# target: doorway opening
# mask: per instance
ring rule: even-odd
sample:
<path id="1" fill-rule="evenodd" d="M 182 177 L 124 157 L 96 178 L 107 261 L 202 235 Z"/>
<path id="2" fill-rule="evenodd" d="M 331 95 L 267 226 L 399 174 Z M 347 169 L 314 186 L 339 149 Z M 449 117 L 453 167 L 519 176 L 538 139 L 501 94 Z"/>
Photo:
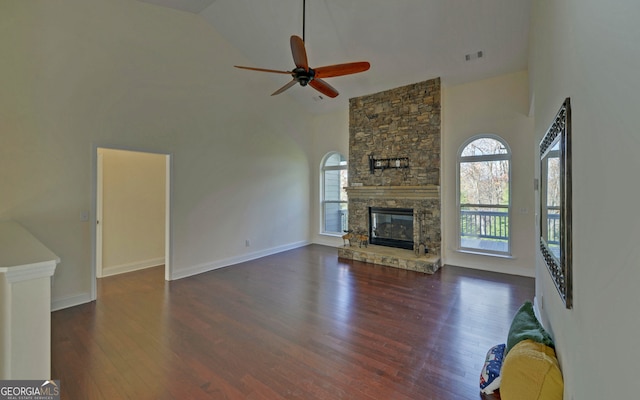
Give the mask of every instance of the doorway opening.
<path id="1" fill-rule="evenodd" d="M 165 280 L 170 280 L 170 247 L 170 178 L 171 160 L 169 154 L 164 154 L 100 147 L 96 147 L 95 202 L 95 223 L 94 242 L 95 256 L 94 260 L 93 299 L 97 296 L 95 279 L 158 266 L 164 265 Z"/>

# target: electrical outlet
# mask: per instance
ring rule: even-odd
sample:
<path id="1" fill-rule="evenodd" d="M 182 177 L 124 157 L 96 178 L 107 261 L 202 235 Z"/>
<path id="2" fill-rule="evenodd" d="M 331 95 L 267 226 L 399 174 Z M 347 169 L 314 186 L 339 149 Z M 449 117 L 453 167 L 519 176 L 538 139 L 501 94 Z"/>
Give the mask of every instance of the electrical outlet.
<path id="1" fill-rule="evenodd" d="M 82 211 L 80 217 L 80 221 L 81 221 L 85 222 L 89 220 L 89 212 L 87 211 Z"/>
<path id="2" fill-rule="evenodd" d="M 246 239 L 245 242 L 245 247 L 250 247 L 250 243 L 251 244 L 249 239 Z"/>

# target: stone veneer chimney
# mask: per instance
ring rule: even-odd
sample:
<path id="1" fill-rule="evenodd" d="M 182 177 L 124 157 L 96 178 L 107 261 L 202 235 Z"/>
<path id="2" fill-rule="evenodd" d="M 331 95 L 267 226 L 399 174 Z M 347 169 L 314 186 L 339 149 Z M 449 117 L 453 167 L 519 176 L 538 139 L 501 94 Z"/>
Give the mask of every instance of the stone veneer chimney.
<path id="1" fill-rule="evenodd" d="M 348 173 L 349 185 L 347 189 L 349 200 L 349 230 L 368 232 L 368 207 L 409 208 L 414 209 L 414 248 L 423 243 L 431 254 L 440 254 L 441 242 L 440 211 L 440 169 L 441 93 L 440 78 L 426 81 L 370 95 L 350 99 L 349 110 L 349 165 Z M 408 168 L 375 169 L 371 174 L 369 159 L 371 155 L 376 159 L 395 158 L 408 158 Z"/>

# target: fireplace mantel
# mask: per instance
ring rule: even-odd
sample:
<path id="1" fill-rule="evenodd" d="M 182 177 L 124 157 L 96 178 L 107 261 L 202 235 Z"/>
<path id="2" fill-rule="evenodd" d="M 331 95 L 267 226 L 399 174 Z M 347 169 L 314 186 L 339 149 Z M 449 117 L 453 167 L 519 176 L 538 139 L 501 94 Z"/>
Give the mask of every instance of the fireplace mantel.
<path id="1" fill-rule="evenodd" d="M 440 185 L 425 185 L 423 186 L 349 186 L 345 188 L 350 199 L 361 199 L 359 198 L 370 199 L 374 198 L 383 199 L 413 199 L 417 200 L 434 199 L 440 199 Z"/>

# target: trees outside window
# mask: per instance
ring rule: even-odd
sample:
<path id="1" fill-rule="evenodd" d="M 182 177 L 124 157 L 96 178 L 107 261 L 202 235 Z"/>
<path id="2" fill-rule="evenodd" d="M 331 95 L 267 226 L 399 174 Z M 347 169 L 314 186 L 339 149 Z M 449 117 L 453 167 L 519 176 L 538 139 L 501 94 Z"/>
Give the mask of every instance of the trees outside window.
<path id="1" fill-rule="evenodd" d="M 510 187 L 510 170 L 511 152 L 505 141 L 496 135 L 483 135 L 474 137 L 461 146 L 458 158 L 458 173 L 459 249 L 465 250 L 506 255 L 510 255 L 510 210 L 511 206 Z"/>
<path id="2" fill-rule="evenodd" d="M 323 159 L 321 167 L 321 191 L 322 233 L 329 234 L 338 234 L 342 235 L 347 228 L 348 212 L 347 194 L 344 188 L 348 185 L 347 176 L 347 162 L 344 156 L 337 152 L 330 152 Z"/>

